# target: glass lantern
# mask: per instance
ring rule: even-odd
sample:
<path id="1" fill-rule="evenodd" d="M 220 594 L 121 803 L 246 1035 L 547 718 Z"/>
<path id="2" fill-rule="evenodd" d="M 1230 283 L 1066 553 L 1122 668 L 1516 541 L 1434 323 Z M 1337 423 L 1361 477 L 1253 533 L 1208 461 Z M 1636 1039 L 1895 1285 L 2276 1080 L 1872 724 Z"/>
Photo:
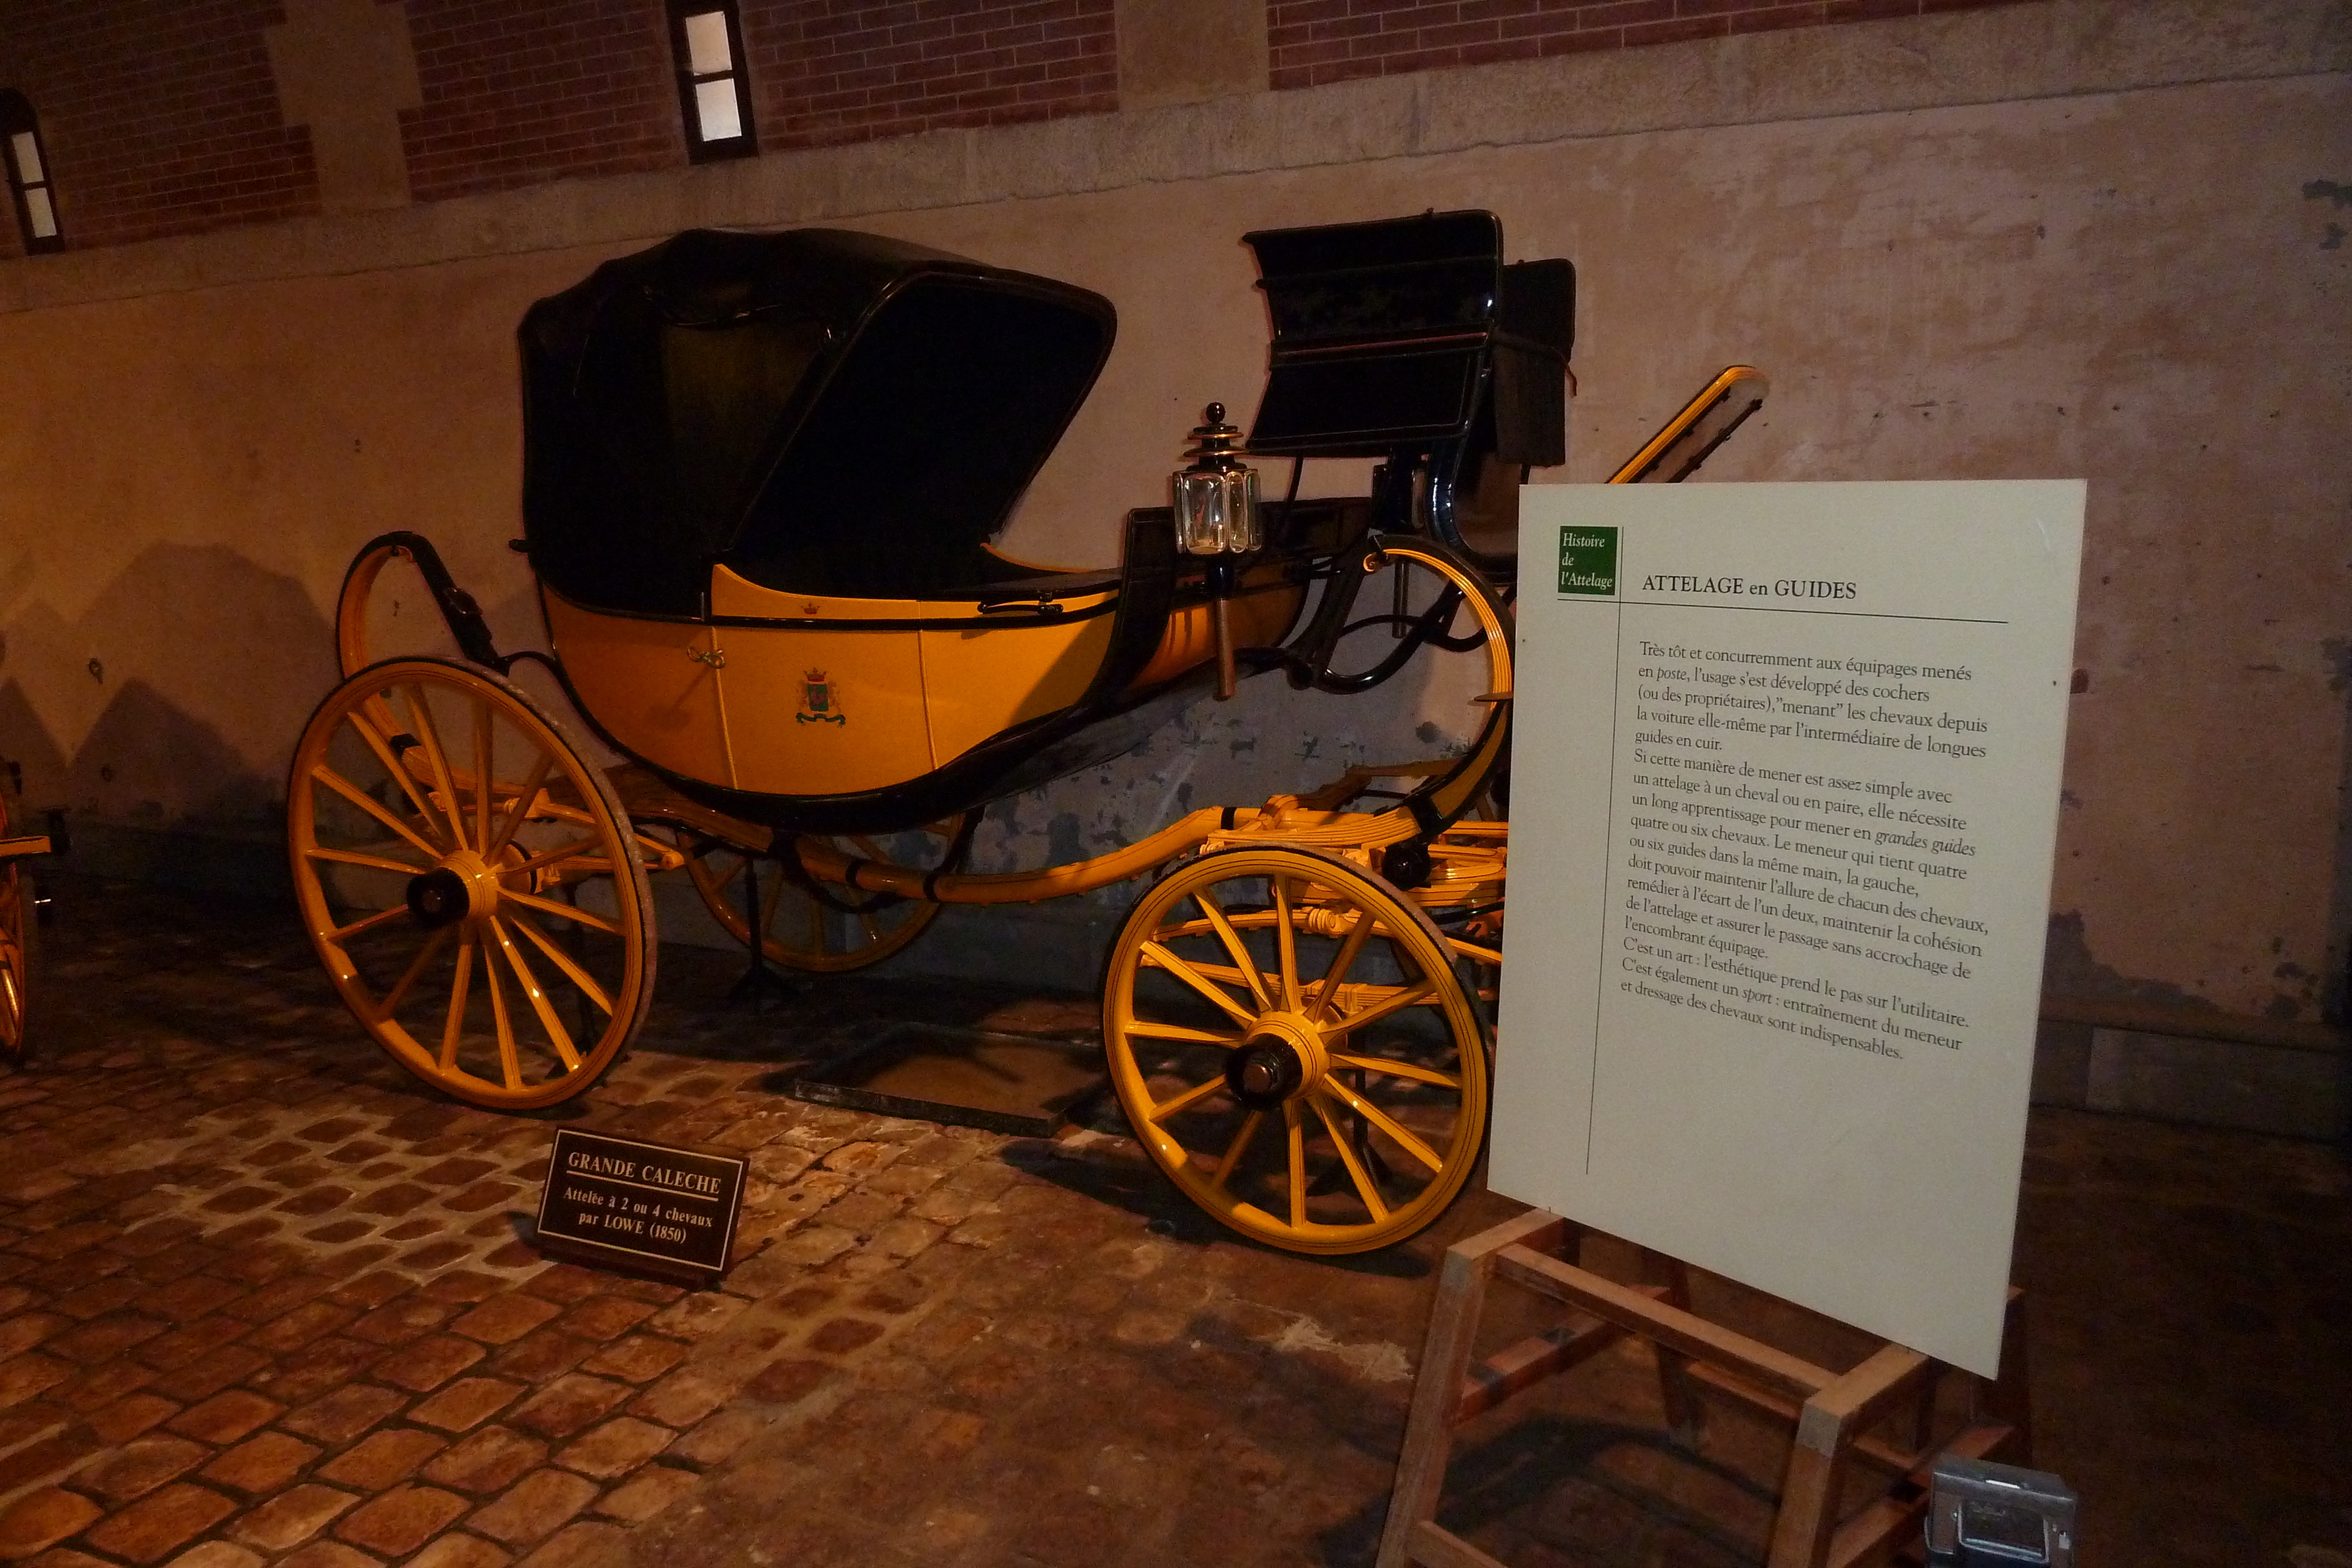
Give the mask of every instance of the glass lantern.
<path id="1" fill-rule="evenodd" d="M 1183 552 L 1200 557 L 1255 552 L 1264 543 L 1256 473 L 1238 457 L 1241 431 L 1223 423 L 1224 406 L 1213 402 L 1204 409 L 1204 423 L 1190 432 L 1194 444 L 1187 453 L 1192 464 L 1171 476 L 1176 541 Z"/>

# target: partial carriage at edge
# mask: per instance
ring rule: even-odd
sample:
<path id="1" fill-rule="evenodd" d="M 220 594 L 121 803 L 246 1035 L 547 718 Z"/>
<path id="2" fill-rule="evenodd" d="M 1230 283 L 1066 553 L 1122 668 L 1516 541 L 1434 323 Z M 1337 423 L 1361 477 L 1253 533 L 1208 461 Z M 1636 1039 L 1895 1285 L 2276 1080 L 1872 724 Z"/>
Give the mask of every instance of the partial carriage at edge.
<path id="1" fill-rule="evenodd" d="M 1197 1205 L 1244 1235 L 1302 1252 L 1360 1251 L 1412 1235 L 1459 1193 L 1483 1141 L 1507 846 L 1502 808 L 1511 696 L 1508 598 L 1517 486 L 1528 467 L 1561 462 L 1574 274 L 1564 260 L 1506 265 L 1493 216 L 1465 213 L 1251 235 L 1273 329 L 1268 383 L 1247 439 L 1211 405 L 1166 505 L 1129 512 L 1117 569 L 1069 570 L 1009 557 L 992 543 L 1108 357 L 1116 315 L 1092 292 L 899 242 L 836 231 L 684 234 L 534 306 L 523 321 L 525 550 L 539 587 L 548 647 L 505 654 L 422 535 L 384 535 L 354 559 L 338 610 L 342 682 L 305 727 L 289 785 L 289 851 L 315 948 L 356 1018 L 410 1071 L 471 1104 L 524 1110 L 588 1090 L 642 1024 L 657 954 L 648 874 L 680 871 L 758 962 L 825 972 L 862 967 L 906 946 L 945 904 L 1034 901 L 1153 874 L 1114 943 L 1104 980 L 1104 1044 L 1122 1110 L 1154 1161 Z M 1371 689 L 1424 653 L 1482 661 L 1478 699 L 1460 756 L 1359 768 L 1315 793 L 1201 810 L 1112 854 L 1026 873 L 967 871 L 971 831 L 986 804 L 1127 752 L 1181 709 L 1262 674 L 1342 695 Z M 1740 366 L 1716 379 L 1616 476 L 1679 479 L 1761 401 L 1762 378 Z M 420 574 L 464 657 L 376 656 L 369 602 L 394 562 Z M 1297 500 L 1295 463 L 1332 456 L 1378 458 L 1370 497 Z M 508 677 L 523 660 L 541 664 L 622 766 L 595 766 L 560 718 Z M 1262 494 L 1247 456 L 1293 459 L 1286 497 Z"/>

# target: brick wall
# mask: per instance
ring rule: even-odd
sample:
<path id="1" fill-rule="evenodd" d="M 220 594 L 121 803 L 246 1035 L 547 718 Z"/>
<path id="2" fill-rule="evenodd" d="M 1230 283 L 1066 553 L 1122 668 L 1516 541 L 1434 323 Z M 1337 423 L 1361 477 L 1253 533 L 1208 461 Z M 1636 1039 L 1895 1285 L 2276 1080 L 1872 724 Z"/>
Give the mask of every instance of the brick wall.
<path id="1" fill-rule="evenodd" d="M 1114 110 L 1118 108 L 1117 46 L 1112 0 L 923 0 L 880 5 L 868 0 L 743 0 L 741 10 L 757 117 L 764 148 L 810 146 L 908 134 L 942 128 L 989 125 Z"/>
<path id="2" fill-rule="evenodd" d="M 662 0 L 406 0 L 424 106 L 401 114 L 413 197 L 423 201 L 507 189 L 567 177 L 613 174 L 685 165 L 686 157 Z"/>
<path id="3" fill-rule="evenodd" d="M 1900 16 L 2011 3 L 2014 0 L 1268 0 L 1271 87 L 1280 90 L 1348 79 L 1779 29 Z"/>
<path id="4" fill-rule="evenodd" d="M 62 231 L 70 246 L 95 246 L 316 212 L 316 183 L 307 131 L 282 125 L 262 28 L 282 19 L 274 0 L 16 0 L 5 8 L 10 79 L 26 93 L 41 120 Z M 0 222 L 6 255 L 21 254 L 15 223 Z"/>

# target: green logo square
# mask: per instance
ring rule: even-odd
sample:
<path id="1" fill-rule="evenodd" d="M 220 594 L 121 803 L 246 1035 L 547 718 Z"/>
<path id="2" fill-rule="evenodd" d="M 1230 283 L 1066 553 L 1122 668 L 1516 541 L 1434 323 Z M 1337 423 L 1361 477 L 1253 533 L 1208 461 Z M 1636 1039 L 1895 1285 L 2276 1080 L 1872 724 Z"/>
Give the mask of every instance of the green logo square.
<path id="1" fill-rule="evenodd" d="M 1619 532 L 1618 528 L 1564 526 L 1559 531 L 1559 591 L 1562 593 L 1612 597 L 1617 593 Z"/>

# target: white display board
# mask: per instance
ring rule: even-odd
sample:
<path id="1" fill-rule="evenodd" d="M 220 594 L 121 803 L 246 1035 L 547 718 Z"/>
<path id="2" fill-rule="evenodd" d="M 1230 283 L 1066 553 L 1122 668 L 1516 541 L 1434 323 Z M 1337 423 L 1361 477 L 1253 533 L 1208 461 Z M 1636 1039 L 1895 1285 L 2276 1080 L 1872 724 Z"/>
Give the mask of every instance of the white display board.
<path id="1" fill-rule="evenodd" d="M 1522 491 L 1509 891 L 1490 1175 L 1491 1187 L 1988 1375 L 1997 1371 L 2029 1093 L 2060 783 L 2084 497 L 2080 481 L 1533 486 Z"/>

